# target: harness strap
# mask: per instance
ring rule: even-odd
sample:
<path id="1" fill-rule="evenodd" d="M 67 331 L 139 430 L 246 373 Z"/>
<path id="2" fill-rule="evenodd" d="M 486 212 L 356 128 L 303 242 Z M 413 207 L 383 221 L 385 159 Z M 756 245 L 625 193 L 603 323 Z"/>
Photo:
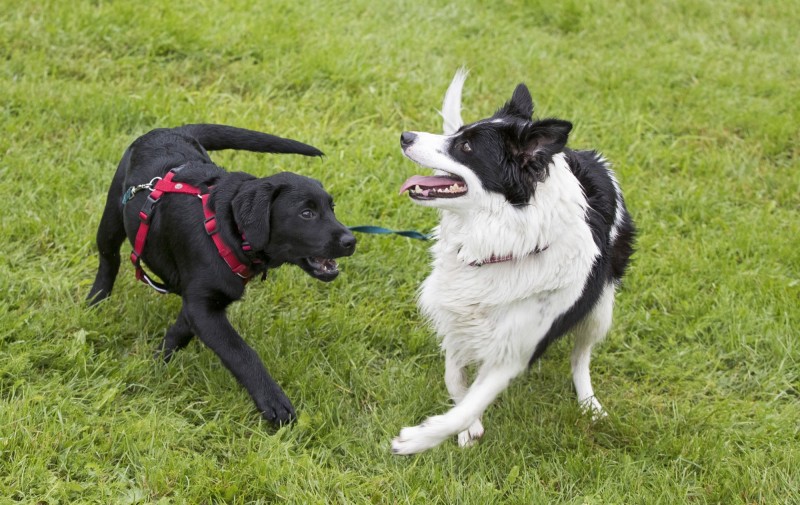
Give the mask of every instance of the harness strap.
<path id="1" fill-rule="evenodd" d="M 201 195 L 205 220 L 204 224 L 207 234 L 211 237 L 215 244 L 220 255 L 234 273 L 240 277 L 246 282 L 253 276 L 250 269 L 244 264 L 239 261 L 234 252 L 223 240 L 218 231 L 215 213 L 211 210 L 208 204 L 210 196 L 209 192 Z M 248 251 L 250 248 L 249 243 L 245 242 Z"/>
<path id="2" fill-rule="evenodd" d="M 160 293 L 164 294 L 169 292 L 165 284 L 155 281 L 149 277 L 142 267 L 141 259 L 155 206 L 165 193 L 178 193 L 199 196 L 202 201 L 205 219 L 205 231 L 210 235 L 222 258 L 235 274 L 242 278 L 245 283 L 249 280 L 252 274 L 247 266 L 239 261 L 235 254 L 223 241 L 218 232 L 215 213 L 208 206 L 210 194 L 194 186 L 184 183 L 172 181 L 174 176 L 181 166 L 167 173 L 163 179 L 159 179 L 148 196 L 139 213 L 140 222 L 134 242 L 133 249 L 130 258 L 135 268 L 136 279 L 147 284 Z M 250 245 L 245 241 L 248 251 Z"/>

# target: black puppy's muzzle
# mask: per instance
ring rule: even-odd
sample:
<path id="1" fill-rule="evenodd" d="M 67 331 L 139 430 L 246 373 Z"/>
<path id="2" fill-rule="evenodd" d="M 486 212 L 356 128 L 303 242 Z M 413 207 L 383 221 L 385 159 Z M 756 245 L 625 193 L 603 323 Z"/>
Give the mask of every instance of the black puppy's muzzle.
<path id="1" fill-rule="evenodd" d="M 418 135 L 412 132 L 403 132 L 400 138 L 401 148 L 406 149 L 414 143 L 418 137 Z"/>
<path id="2" fill-rule="evenodd" d="M 325 248 L 326 252 L 319 256 L 311 256 L 303 258 L 296 263 L 313 277 L 324 282 L 329 282 L 335 279 L 339 273 L 338 265 L 336 258 L 351 256 L 355 251 L 356 239 L 350 231 L 345 228 L 342 232 L 337 235 L 332 236 L 331 240 Z"/>

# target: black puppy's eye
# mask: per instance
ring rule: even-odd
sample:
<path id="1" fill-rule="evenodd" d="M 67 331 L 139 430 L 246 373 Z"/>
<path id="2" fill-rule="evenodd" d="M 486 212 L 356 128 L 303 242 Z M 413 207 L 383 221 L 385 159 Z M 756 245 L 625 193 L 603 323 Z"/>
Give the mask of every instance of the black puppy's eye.
<path id="1" fill-rule="evenodd" d="M 309 209 L 305 209 L 307 210 L 302 211 L 300 215 L 303 219 L 312 219 L 315 217 L 315 213 Z"/>
<path id="2" fill-rule="evenodd" d="M 465 153 L 471 153 L 472 151 L 472 149 L 468 142 L 464 141 L 460 146 L 461 151 Z"/>

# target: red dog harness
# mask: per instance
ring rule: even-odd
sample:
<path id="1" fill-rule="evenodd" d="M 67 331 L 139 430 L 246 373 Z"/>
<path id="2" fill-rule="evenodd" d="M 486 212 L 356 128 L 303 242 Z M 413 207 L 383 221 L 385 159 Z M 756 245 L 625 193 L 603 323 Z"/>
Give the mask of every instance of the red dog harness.
<path id="1" fill-rule="evenodd" d="M 166 286 L 151 279 L 142 268 L 141 259 L 155 206 L 165 193 L 179 193 L 198 196 L 202 202 L 205 219 L 204 226 L 207 233 L 212 239 L 220 255 L 235 274 L 242 278 L 245 283 L 254 275 L 249 268 L 238 259 L 232 249 L 225 244 L 219 233 L 215 214 L 208 205 L 210 193 L 188 184 L 179 182 L 173 182 L 173 177 L 178 169 L 173 169 L 163 178 L 154 178 L 150 183 L 130 188 L 125 196 L 123 204 L 141 189 L 152 189 L 139 213 L 140 222 L 130 259 L 136 270 L 136 278 L 152 287 L 160 293 L 168 293 Z M 245 239 L 242 246 L 244 251 L 250 251 L 250 245 Z M 151 185 L 157 180 L 155 187 Z"/>

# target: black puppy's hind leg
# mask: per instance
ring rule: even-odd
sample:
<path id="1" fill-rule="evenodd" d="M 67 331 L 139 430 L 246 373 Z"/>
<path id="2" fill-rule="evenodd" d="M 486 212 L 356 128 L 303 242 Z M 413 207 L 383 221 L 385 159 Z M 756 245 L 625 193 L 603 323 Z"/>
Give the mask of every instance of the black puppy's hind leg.
<path id="1" fill-rule="evenodd" d="M 95 280 L 87 298 L 90 305 L 96 304 L 109 296 L 112 289 L 120 267 L 120 248 L 126 237 L 123 219 L 123 209 L 121 198 L 123 193 L 124 173 L 122 167 L 125 160 L 125 156 L 110 186 L 104 211 L 98 229 L 96 238 L 99 255 L 99 265 Z"/>
<path id="2" fill-rule="evenodd" d="M 161 345 L 154 355 L 156 359 L 161 358 L 167 363 L 170 361 L 174 353 L 188 345 L 194 335 L 186 315 L 186 311 L 183 307 L 176 321 L 168 330 L 162 341 Z"/>

